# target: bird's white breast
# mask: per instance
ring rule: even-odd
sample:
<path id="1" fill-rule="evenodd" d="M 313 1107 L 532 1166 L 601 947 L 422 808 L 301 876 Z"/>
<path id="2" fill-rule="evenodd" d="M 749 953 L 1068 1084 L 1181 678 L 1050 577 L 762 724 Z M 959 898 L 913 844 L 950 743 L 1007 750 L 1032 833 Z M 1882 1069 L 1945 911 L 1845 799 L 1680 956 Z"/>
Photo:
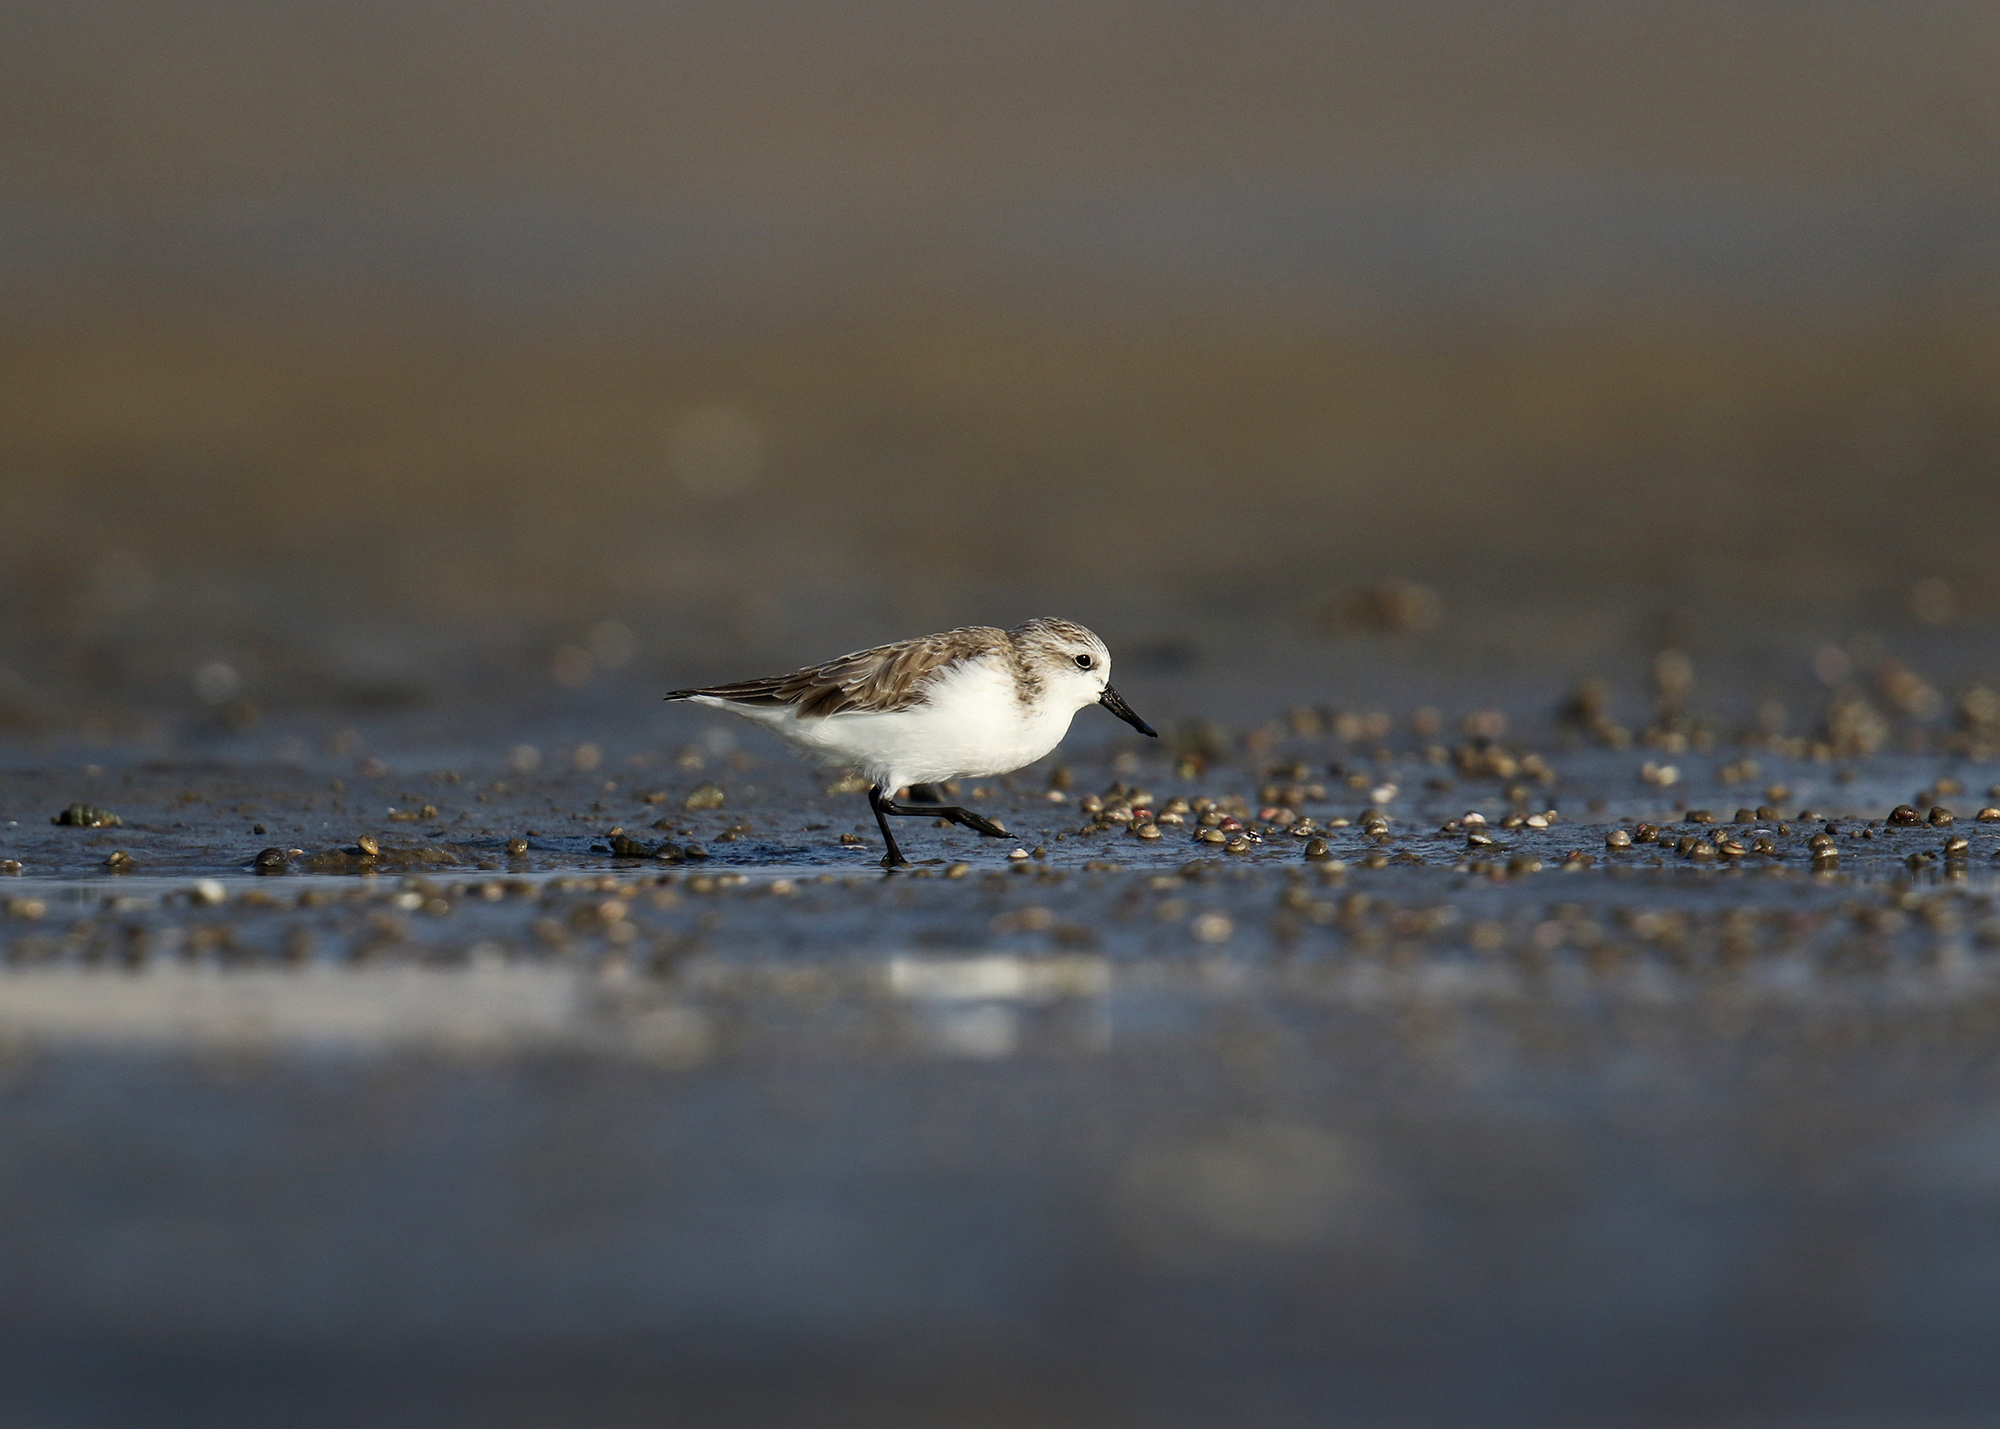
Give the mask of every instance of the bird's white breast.
<path id="1" fill-rule="evenodd" d="M 1021 702 L 1011 667 L 1003 660 L 989 655 L 956 665 L 929 688 L 925 701 L 907 710 L 881 713 L 850 712 L 800 720 L 790 710 L 741 706 L 717 699 L 703 700 L 756 720 L 794 745 L 829 764 L 855 769 L 888 789 L 958 778 L 995 776 L 1016 770 L 1051 752 L 1065 735 L 1075 711 L 1047 701 Z"/>

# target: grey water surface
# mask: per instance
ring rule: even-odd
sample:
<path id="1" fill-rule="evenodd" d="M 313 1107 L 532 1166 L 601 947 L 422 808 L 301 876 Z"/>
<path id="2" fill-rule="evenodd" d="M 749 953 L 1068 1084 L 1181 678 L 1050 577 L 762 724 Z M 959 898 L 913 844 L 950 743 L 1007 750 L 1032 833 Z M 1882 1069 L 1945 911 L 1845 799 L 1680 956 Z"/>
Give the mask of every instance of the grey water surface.
<path id="1" fill-rule="evenodd" d="M 1006 842 L 905 820 L 912 870 L 885 875 L 865 801 L 753 733 L 682 711 L 636 716 L 624 740 L 580 741 L 594 715 L 509 709 L 384 720 L 328 742 L 266 727 L 163 742 L 13 745 L 0 786 L 0 908 L 0 1353 L 8 1424 L 1974 1424 L 2000 1396 L 1993 1327 L 2000 1312 L 2000 913 L 1993 904 L 2000 825 L 1975 818 L 1999 769 L 1942 720 L 1844 755 L 1719 724 L 1591 737 L 1527 701 L 1500 735 L 1486 704 L 1424 712 L 1293 707 L 1282 676 L 1228 705 L 1272 716 L 1221 731 L 1184 720 L 1155 746 L 1086 711 L 1055 760 L 957 793 L 1017 835 Z M 1190 803 L 1154 840 L 1090 814 L 1089 796 L 1163 812 Z M 1236 810 L 1247 848 L 1197 842 L 1202 799 Z M 1883 822 L 1921 792 L 1955 812 L 1951 825 Z M 1134 703 L 1171 708 L 1175 675 L 1137 671 Z M 118 816 L 110 828 L 50 822 L 78 802 Z M 1808 839 L 1832 827 L 1839 856 L 1815 864 Z M 1324 856 L 1284 823 L 1312 819 Z M 1660 839 L 1608 848 L 1647 822 Z"/>

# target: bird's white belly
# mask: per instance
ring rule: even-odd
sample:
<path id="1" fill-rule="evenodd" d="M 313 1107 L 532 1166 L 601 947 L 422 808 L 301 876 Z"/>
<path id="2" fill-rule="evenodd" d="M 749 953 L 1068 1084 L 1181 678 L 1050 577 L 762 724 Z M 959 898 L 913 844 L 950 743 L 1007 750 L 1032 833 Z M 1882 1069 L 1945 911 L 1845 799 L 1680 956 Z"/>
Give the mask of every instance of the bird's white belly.
<path id="1" fill-rule="evenodd" d="M 753 708 L 712 700 L 765 726 L 794 746 L 828 764 L 852 769 L 891 790 L 911 784 L 1004 774 L 1023 767 L 1053 750 L 1067 732 L 1074 711 L 1043 703 L 1025 705 L 1018 699 L 1011 672 L 979 660 L 959 667 L 934 686 L 925 702 L 906 710 L 881 713 L 852 712 L 800 720 L 788 709 Z"/>

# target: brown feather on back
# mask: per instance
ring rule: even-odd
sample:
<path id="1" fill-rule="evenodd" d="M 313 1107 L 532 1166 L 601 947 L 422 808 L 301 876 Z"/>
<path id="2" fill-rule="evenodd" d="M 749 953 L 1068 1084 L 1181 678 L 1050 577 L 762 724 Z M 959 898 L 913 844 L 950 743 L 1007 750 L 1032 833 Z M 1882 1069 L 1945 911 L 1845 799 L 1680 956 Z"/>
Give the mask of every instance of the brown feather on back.
<path id="1" fill-rule="evenodd" d="M 928 687 L 941 675 L 964 660 L 995 652 L 1016 658 L 1009 633 L 993 627 L 974 626 L 854 652 L 786 675 L 673 692 L 664 698 L 672 701 L 702 694 L 752 706 L 795 706 L 798 718 L 822 717 L 846 712 L 883 713 L 903 711 L 921 702 Z"/>

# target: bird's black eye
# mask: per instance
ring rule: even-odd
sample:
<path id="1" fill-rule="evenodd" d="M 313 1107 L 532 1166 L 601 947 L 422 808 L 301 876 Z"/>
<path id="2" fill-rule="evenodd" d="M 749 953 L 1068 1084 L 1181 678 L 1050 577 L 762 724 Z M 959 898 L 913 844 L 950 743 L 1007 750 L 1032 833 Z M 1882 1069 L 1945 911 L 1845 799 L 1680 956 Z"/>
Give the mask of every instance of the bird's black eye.
<path id="1" fill-rule="evenodd" d="M 1076 664 L 1081 668 L 1087 670 L 1092 668 L 1094 663 L 1092 655 L 1087 654 L 1079 654 L 1074 657 Z"/>

